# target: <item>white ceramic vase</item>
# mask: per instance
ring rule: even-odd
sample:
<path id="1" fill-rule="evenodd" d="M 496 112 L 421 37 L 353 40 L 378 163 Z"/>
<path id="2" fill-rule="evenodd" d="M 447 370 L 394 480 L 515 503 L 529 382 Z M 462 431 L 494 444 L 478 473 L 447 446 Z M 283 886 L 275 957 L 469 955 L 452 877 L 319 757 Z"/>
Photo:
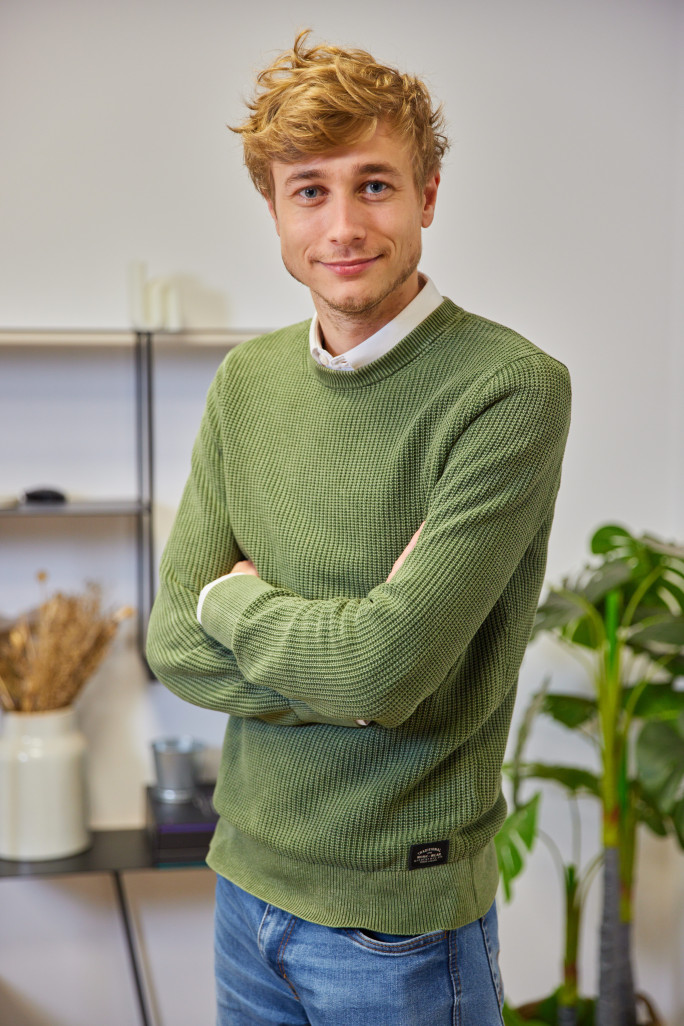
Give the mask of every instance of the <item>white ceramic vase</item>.
<path id="1" fill-rule="evenodd" d="M 15 860 L 49 860 L 73 855 L 89 847 L 90 837 L 88 827 L 84 757 L 86 746 L 84 737 L 79 730 L 73 708 L 40 712 L 6 712 L 2 715 L 0 742 L 0 858 Z"/>

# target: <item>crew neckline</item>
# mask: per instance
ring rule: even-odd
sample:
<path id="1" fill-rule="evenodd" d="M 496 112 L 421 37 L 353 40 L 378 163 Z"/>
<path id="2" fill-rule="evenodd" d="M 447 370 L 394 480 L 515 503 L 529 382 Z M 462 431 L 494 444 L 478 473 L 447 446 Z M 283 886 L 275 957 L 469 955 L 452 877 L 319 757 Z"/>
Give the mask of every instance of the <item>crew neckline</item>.
<path id="1" fill-rule="evenodd" d="M 313 358 L 323 365 L 348 372 L 357 370 L 379 358 L 392 348 L 440 306 L 443 298 L 430 277 L 423 272 L 419 272 L 419 290 L 416 296 L 394 317 L 371 335 L 350 349 L 333 356 L 325 347 L 320 337 L 320 323 L 317 313 L 311 320 L 309 334 L 310 348 Z"/>
<path id="2" fill-rule="evenodd" d="M 335 390 L 351 390 L 373 384 L 391 375 L 415 358 L 423 349 L 441 335 L 446 328 L 453 325 L 455 319 L 465 315 L 465 311 L 445 297 L 440 305 L 411 331 L 388 351 L 381 356 L 369 363 L 357 368 L 352 372 L 345 372 L 321 365 L 312 355 L 309 346 L 309 335 L 307 331 L 304 341 L 303 353 L 310 374 L 323 386 Z"/>

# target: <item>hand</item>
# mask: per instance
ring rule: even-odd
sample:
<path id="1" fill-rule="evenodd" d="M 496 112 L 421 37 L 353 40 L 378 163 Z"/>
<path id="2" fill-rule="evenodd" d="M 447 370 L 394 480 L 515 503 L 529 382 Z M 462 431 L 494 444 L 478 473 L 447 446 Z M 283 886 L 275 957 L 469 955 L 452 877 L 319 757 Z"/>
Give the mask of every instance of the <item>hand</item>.
<path id="1" fill-rule="evenodd" d="M 403 551 L 394 563 L 387 580 L 388 583 L 398 570 L 408 555 L 416 545 L 419 536 L 424 526 L 425 521 L 423 521 L 408 543 Z"/>
<path id="2" fill-rule="evenodd" d="M 237 572 L 248 573 L 257 577 L 259 577 L 258 572 L 253 562 L 249 559 L 245 559 L 237 562 L 232 568 L 230 572 Z"/>

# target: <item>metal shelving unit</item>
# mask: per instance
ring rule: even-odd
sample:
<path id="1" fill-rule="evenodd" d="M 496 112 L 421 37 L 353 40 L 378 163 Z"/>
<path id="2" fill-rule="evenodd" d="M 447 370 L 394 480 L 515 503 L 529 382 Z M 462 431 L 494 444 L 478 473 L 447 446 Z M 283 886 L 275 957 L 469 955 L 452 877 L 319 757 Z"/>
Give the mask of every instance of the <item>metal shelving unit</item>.
<path id="1" fill-rule="evenodd" d="M 135 452 L 137 495 L 133 500 L 82 500 L 59 503 L 18 503 L 0 509 L 0 520 L 8 518 L 24 518 L 31 520 L 49 517 L 129 517 L 134 518 L 136 535 L 137 599 L 137 632 L 139 649 L 144 662 L 145 640 L 147 625 L 155 591 L 155 562 L 153 517 L 154 503 L 154 408 L 153 367 L 156 341 L 170 351 L 201 346 L 217 346 L 226 351 L 260 332 L 222 329 L 172 332 L 160 331 L 90 331 L 82 329 L 73 331 L 61 330 L 0 330 L 0 347 L 73 347 L 123 346 L 132 349 L 134 364 L 135 412 Z"/>

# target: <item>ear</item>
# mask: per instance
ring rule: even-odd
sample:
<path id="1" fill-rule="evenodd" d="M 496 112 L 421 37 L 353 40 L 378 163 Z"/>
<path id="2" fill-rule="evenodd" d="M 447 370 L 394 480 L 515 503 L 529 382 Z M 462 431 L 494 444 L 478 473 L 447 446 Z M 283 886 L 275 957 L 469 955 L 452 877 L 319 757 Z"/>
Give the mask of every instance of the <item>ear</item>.
<path id="1" fill-rule="evenodd" d="M 267 196 L 265 196 L 269 212 L 274 222 L 277 234 L 280 235 L 279 226 L 278 220 L 273 200 Z"/>
<path id="2" fill-rule="evenodd" d="M 435 172 L 428 180 L 423 189 L 422 196 L 423 203 L 421 224 L 423 228 L 429 227 L 433 221 L 435 209 L 438 188 L 441 180 L 439 172 Z"/>

